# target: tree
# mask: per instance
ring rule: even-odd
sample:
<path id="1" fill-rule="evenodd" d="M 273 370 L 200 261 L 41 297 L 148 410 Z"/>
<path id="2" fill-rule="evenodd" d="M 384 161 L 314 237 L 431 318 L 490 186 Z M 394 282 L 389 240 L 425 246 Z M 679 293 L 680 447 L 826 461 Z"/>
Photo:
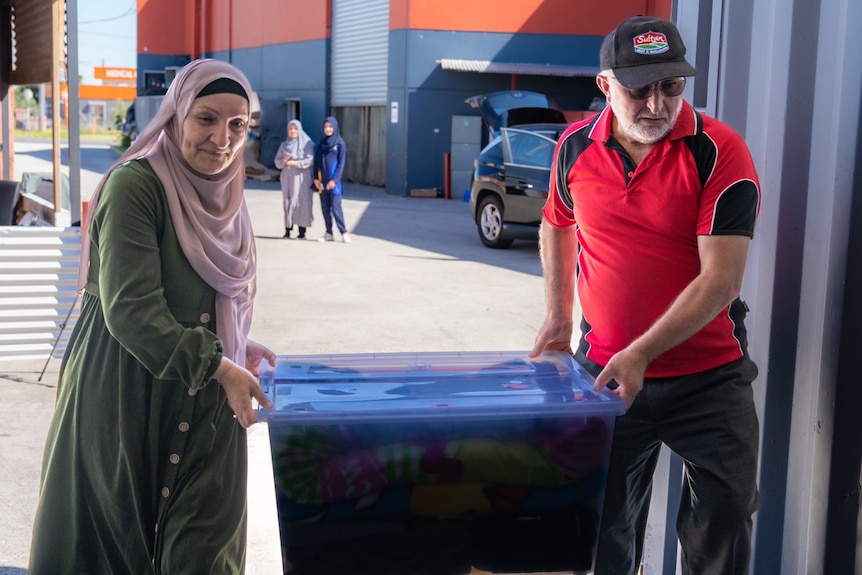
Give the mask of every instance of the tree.
<path id="1" fill-rule="evenodd" d="M 38 112 L 38 98 L 39 90 L 38 86 L 14 86 L 14 105 L 16 109 L 26 109 L 32 113 Z"/>

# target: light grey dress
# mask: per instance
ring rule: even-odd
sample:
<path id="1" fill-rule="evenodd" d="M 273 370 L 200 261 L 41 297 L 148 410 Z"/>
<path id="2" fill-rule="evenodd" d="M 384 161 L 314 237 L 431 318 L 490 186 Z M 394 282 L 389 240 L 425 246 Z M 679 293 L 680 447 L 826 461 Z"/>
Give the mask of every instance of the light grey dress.
<path id="1" fill-rule="evenodd" d="M 279 147 L 274 162 L 276 167 L 281 170 L 280 179 L 283 200 L 285 229 L 290 229 L 294 226 L 309 228 L 313 221 L 313 192 L 311 185 L 313 178 L 311 172 L 314 155 L 314 143 L 303 130 L 299 121 L 293 120 L 290 124 L 296 124 L 300 132 L 297 138 L 285 140 Z M 288 167 L 286 162 L 292 158 L 295 165 Z"/>

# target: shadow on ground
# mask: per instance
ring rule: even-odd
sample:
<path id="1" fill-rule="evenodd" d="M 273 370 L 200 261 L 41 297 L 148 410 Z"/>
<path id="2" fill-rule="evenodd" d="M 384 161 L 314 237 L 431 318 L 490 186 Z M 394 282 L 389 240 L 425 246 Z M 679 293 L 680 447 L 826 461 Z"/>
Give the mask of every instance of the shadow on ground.
<path id="1" fill-rule="evenodd" d="M 416 198 L 386 193 L 383 188 L 352 183 L 346 183 L 345 202 L 357 201 L 366 204 L 358 221 L 348 222 L 351 232 L 357 235 L 371 237 L 436 253 L 442 258 L 472 261 L 538 276 L 542 275 L 537 241 L 515 241 L 511 248 L 499 250 L 485 247 L 479 239 L 475 224 L 471 219 L 468 207 L 462 200 L 437 198 Z M 246 189 L 280 193 L 279 182 L 260 182 L 247 180 Z M 258 240 L 281 240 L 280 236 L 260 234 Z M 315 213 L 315 226 L 319 226 L 319 215 Z"/>
<path id="2" fill-rule="evenodd" d="M 348 222 L 351 231 L 359 236 L 367 236 L 435 253 L 442 259 L 453 259 L 478 262 L 541 277 L 541 266 L 538 256 L 538 243 L 534 241 L 516 241 L 510 249 L 498 250 L 486 248 L 480 240 L 466 203 L 462 199 L 416 198 L 386 193 L 383 188 L 353 183 L 346 183 L 345 202 L 362 202 L 359 218 Z M 81 169 L 96 173 L 95 181 L 87 183 L 88 190 L 94 186 L 99 174 L 104 173 L 116 160 L 120 154 L 107 143 L 81 142 Z M 49 142 L 42 142 L 46 146 L 30 151 L 23 146 L 16 152 L 16 156 L 28 157 L 49 163 L 53 160 Z M 280 194 L 279 182 L 260 182 L 250 179 L 245 182 L 246 190 L 257 190 Z M 281 235 L 276 236 L 263 232 L 258 235 L 258 240 L 281 240 Z M 320 216 L 315 212 L 314 238 L 320 235 Z M 68 167 L 68 149 L 64 147 L 61 151 L 61 163 Z"/>

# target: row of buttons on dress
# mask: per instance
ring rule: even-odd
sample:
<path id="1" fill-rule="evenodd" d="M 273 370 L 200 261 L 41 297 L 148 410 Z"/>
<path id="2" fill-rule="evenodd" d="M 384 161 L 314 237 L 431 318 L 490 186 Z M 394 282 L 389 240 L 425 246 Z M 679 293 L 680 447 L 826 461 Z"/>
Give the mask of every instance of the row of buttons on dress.
<path id="1" fill-rule="evenodd" d="M 180 432 L 187 432 L 190 427 L 188 422 L 179 422 L 178 428 Z M 169 461 L 175 465 L 179 463 L 180 459 L 178 454 L 174 453 L 169 456 Z M 167 487 L 162 487 L 161 494 L 164 499 L 170 496 L 170 489 Z M 201 321 L 205 323 L 205 322 L 209 321 L 209 315 L 204 313 L 201 317 Z M 189 389 L 187 392 L 189 396 L 194 396 L 197 394 L 197 390 L 193 389 Z"/>

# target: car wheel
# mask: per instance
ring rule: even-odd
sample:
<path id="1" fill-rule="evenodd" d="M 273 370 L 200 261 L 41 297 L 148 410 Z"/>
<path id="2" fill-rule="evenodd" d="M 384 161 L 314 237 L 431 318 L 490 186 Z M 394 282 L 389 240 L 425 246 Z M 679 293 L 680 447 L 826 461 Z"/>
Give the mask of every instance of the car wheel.
<path id="1" fill-rule="evenodd" d="M 501 199 L 494 195 L 489 195 L 480 201 L 477 220 L 477 227 L 480 238 L 484 245 L 491 248 L 500 249 L 504 249 L 510 247 L 514 241 L 510 239 L 501 239 L 501 235 L 503 230 L 503 211 Z"/>

